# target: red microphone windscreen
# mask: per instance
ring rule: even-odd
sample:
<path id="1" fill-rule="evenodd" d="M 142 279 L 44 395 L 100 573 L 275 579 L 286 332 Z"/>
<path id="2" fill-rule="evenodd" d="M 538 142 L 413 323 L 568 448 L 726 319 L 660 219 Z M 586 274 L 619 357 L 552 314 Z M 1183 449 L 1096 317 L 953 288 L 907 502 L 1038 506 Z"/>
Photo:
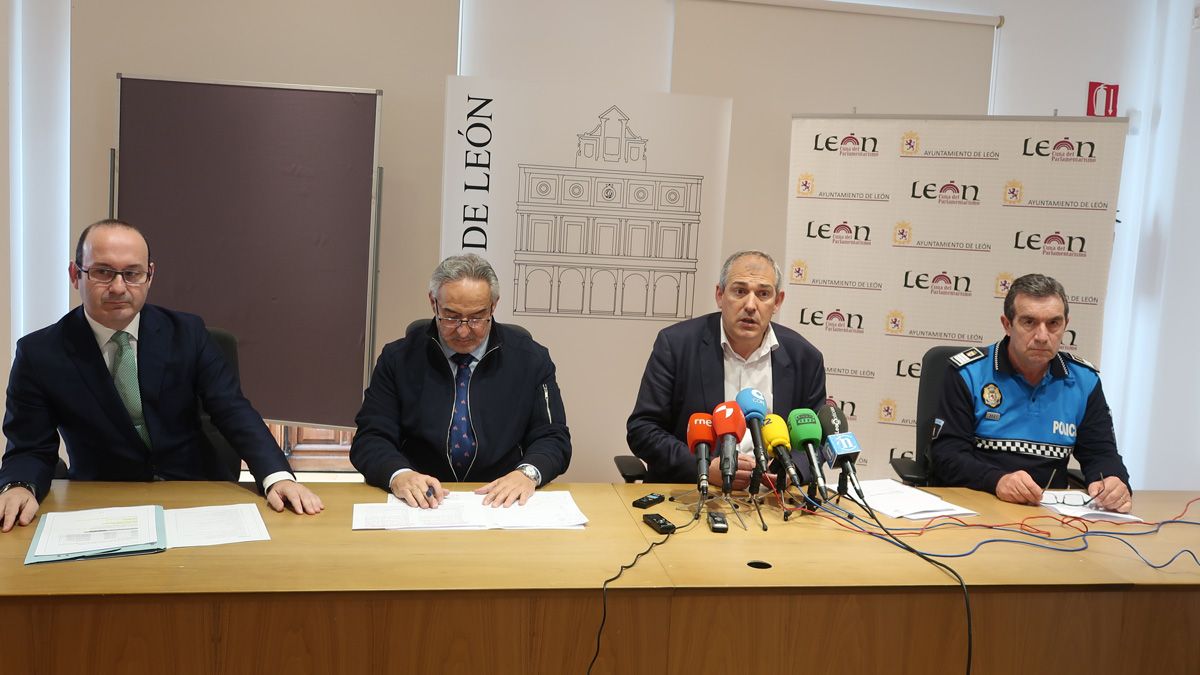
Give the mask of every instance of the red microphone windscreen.
<path id="1" fill-rule="evenodd" d="M 694 413 L 689 420 L 687 430 L 687 444 L 692 454 L 696 454 L 696 443 L 707 443 L 711 447 L 715 445 L 716 437 L 712 426 L 713 420 L 712 416 L 706 413 Z"/>
<path id="2" fill-rule="evenodd" d="M 743 437 L 746 431 L 746 423 L 744 415 L 741 409 L 735 401 L 727 401 L 718 405 L 712 413 L 714 434 L 719 437 L 726 434 L 732 434 L 739 440 Z"/>

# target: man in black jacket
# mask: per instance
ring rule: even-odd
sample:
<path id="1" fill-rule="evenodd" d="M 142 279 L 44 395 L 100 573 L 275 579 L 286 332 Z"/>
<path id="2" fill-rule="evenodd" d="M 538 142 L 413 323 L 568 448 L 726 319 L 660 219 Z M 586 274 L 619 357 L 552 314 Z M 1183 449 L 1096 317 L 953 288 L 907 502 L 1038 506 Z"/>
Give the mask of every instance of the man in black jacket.
<path id="1" fill-rule="evenodd" d="M 484 503 L 499 507 L 527 501 L 537 487 L 548 483 L 568 468 L 571 452 L 569 431 L 552 361 L 547 350 L 523 332 L 491 320 L 499 297 L 497 276 L 488 262 L 474 253 L 443 259 L 432 275 L 428 295 L 435 318 L 427 330 L 416 330 L 383 348 L 356 420 L 358 429 L 349 457 L 368 483 L 388 490 L 410 505 L 425 508 L 437 507 L 448 493 L 441 484 L 446 481 L 488 482 L 476 492 L 486 495 Z"/>

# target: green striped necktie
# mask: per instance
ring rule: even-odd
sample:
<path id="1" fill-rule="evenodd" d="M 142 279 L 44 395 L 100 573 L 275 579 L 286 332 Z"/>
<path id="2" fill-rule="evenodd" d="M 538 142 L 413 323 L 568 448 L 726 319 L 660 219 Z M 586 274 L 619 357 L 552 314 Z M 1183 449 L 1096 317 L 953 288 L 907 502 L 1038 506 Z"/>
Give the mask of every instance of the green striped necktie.
<path id="1" fill-rule="evenodd" d="M 118 347 L 114 364 L 113 375 L 117 391 L 127 410 L 134 424 L 135 430 L 148 448 L 151 445 L 143 414 L 142 404 L 138 380 L 136 356 L 130 342 L 130 334 L 124 331 L 117 331 L 111 339 Z"/>

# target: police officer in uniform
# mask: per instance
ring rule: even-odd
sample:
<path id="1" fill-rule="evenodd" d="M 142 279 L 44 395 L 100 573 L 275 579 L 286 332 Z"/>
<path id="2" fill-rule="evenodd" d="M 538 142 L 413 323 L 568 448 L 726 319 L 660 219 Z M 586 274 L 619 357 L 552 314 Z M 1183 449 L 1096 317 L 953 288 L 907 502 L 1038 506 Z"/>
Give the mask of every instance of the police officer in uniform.
<path id="1" fill-rule="evenodd" d="M 1059 350 L 1068 322 L 1068 300 L 1063 286 L 1051 277 L 1031 273 L 1015 280 L 1005 298 L 1001 322 L 1007 337 L 983 349 L 971 348 L 950 357 L 954 369 L 946 375 L 942 401 L 934 422 L 931 461 L 935 479 L 945 486 L 963 486 L 992 493 L 1004 501 L 1022 504 L 1040 504 L 1043 487 L 1066 488 L 1068 459 L 1074 454 L 1083 470 L 1092 506 L 1125 513 L 1133 508 L 1128 473 L 1117 450 L 1111 415 L 1096 368 L 1082 358 Z"/>

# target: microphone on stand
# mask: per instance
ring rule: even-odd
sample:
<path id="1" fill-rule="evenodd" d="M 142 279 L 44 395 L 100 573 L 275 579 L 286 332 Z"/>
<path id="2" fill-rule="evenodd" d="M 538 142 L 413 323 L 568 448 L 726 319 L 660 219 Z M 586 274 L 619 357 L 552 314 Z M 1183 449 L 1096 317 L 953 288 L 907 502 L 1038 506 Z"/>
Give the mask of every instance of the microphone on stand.
<path id="1" fill-rule="evenodd" d="M 817 416 L 811 409 L 805 408 L 792 410 L 788 417 L 788 424 L 793 448 L 804 451 L 812 476 L 809 493 L 809 497 L 818 497 L 818 492 L 821 499 L 828 500 L 828 490 L 818 456 L 818 448 L 821 442 L 822 430 Z"/>
<path id="2" fill-rule="evenodd" d="M 751 475 L 748 491 L 750 495 L 757 495 L 760 488 L 762 477 L 768 470 L 766 455 L 762 434 L 762 425 L 768 411 L 765 397 L 758 389 L 746 388 L 739 392 L 735 398 L 736 402 L 743 412 L 752 442 L 755 465 Z"/>
<path id="3" fill-rule="evenodd" d="M 727 496 L 732 492 L 732 486 L 737 465 L 737 445 L 746 431 L 746 425 L 745 418 L 738 404 L 734 401 L 725 401 L 714 408 L 712 415 L 714 432 L 717 438 L 723 494 Z"/>
<path id="4" fill-rule="evenodd" d="M 856 475 L 855 463 L 861 452 L 861 447 L 855 435 L 849 431 L 849 423 L 842 411 L 835 406 L 826 406 L 817 414 L 824 437 L 822 453 L 829 468 L 841 468 L 843 477 L 848 476 L 850 481 L 859 497 L 865 503 L 865 496 Z M 839 478 L 839 494 L 844 494 L 843 478 Z"/>
<path id="5" fill-rule="evenodd" d="M 791 458 L 791 448 L 788 429 L 785 421 L 778 414 L 766 415 L 762 429 L 763 440 L 768 454 L 777 461 L 784 476 L 792 481 L 793 485 L 800 487 L 803 482 Z M 780 477 L 777 481 L 777 487 L 781 494 L 786 490 L 786 480 Z"/>
<path id="6" fill-rule="evenodd" d="M 712 448 L 716 441 L 716 437 L 713 428 L 713 417 L 706 413 L 695 413 L 689 419 L 687 431 L 687 441 L 689 449 L 697 458 L 697 489 L 702 504 L 707 498 L 708 492 L 708 467 Z"/>

